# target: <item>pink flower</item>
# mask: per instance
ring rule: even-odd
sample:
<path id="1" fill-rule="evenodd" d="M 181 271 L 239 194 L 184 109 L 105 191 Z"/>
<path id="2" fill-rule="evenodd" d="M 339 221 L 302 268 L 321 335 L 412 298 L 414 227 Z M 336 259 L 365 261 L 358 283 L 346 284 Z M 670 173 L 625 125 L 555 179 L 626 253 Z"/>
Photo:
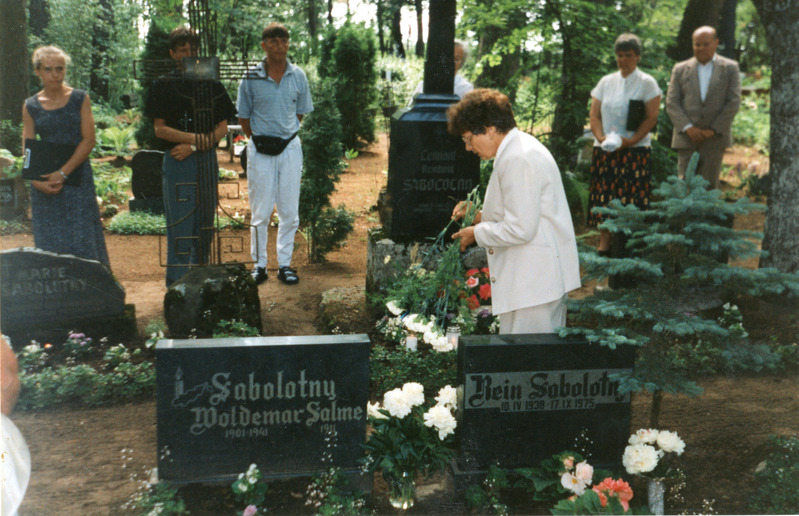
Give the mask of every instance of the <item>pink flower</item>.
<path id="1" fill-rule="evenodd" d="M 593 467 L 584 461 L 577 464 L 575 470 L 575 475 L 583 480 L 586 484 L 590 484 L 592 480 L 593 472 Z"/>
<path id="2" fill-rule="evenodd" d="M 245 509 L 242 514 L 242 516 L 254 516 L 258 511 L 257 507 L 254 505 L 248 505 Z"/>
<path id="3" fill-rule="evenodd" d="M 562 460 L 563 461 L 564 467 L 568 470 L 572 468 L 574 465 L 574 457 L 570 456 Z"/>
<path id="4" fill-rule="evenodd" d="M 466 282 L 466 286 L 470 288 L 473 288 L 479 284 L 479 280 L 477 278 L 473 277 L 469 277 Z"/>
<path id="5" fill-rule="evenodd" d="M 490 283 L 486 283 L 486 284 L 481 285 L 478 292 L 479 297 L 483 300 L 487 300 L 491 298 L 491 287 Z"/>
<path id="6" fill-rule="evenodd" d="M 599 496 L 602 507 L 605 507 L 607 503 L 607 497 L 608 495 L 617 497 L 625 511 L 629 511 L 629 502 L 633 496 L 633 492 L 628 483 L 620 479 L 616 480 L 610 477 L 608 477 L 592 488 Z"/>

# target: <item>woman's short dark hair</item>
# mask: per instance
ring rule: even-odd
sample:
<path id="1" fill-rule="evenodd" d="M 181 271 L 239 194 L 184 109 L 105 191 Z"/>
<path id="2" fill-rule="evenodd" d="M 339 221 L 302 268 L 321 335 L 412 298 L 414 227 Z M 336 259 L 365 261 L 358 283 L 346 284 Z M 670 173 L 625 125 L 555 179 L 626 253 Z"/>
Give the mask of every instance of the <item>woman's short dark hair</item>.
<path id="1" fill-rule="evenodd" d="M 614 53 L 632 51 L 638 56 L 641 56 L 642 46 L 640 38 L 634 34 L 630 33 L 623 33 L 616 39 L 614 47 Z"/>
<path id="2" fill-rule="evenodd" d="M 181 26 L 176 28 L 170 33 L 168 42 L 170 50 L 175 51 L 180 47 L 188 43 L 190 44 L 192 49 L 196 49 L 199 45 L 199 36 L 191 29 L 185 26 Z"/>
<path id="3" fill-rule="evenodd" d="M 448 124 L 448 130 L 452 135 L 460 136 L 467 132 L 475 134 L 483 134 L 488 127 L 495 127 L 497 131 L 504 134 L 516 127 L 516 123 L 509 99 L 505 94 L 493 89 L 480 88 L 471 91 L 464 95 L 461 101 L 449 107 L 447 112 Z"/>
<path id="4" fill-rule="evenodd" d="M 269 38 L 282 38 L 289 39 L 289 32 L 287 28 L 282 24 L 278 22 L 272 22 L 263 30 L 262 35 L 262 41 Z"/>

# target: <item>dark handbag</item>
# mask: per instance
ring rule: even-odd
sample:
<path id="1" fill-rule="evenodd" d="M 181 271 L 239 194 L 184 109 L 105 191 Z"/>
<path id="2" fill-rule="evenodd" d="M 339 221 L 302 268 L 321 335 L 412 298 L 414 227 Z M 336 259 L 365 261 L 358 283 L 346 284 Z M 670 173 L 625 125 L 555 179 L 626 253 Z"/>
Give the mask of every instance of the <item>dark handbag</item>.
<path id="1" fill-rule="evenodd" d="M 646 118 L 646 108 L 643 100 L 630 100 L 629 103 L 628 114 L 626 124 L 626 130 L 636 132 Z"/>
<path id="2" fill-rule="evenodd" d="M 281 154 L 288 144 L 296 137 L 297 133 L 295 132 L 292 136 L 287 139 L 272 136 L 252 135 L 252 138 L 255 146 L 258 153 L 274 156 Z"/>
<path id="3" fill-rule="evenodd" d="M 55 143 L 31 139 L 25 139 L 25 155 L 22 174 L 23 179 L 40 181 L 43 174 L 48 174 L 57 170 L 73 156 L 77 145 Z M 81 180 L 79 168 L 66 177 L 64 184 L 70 186 L 80 186 Z"/>

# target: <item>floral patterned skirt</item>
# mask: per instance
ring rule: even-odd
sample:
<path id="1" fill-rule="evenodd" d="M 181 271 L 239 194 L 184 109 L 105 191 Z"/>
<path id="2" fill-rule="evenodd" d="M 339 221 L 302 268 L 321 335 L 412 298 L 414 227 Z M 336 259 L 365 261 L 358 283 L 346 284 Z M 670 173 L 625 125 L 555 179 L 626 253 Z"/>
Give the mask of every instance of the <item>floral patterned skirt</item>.
<path id="1" fill-rule="evenodd" d="M 649 204 L 651 169 L 651 149 L 647 147 L 635 147 L 612 152 L 604 151 L 596 145 L 593 149 L 590 171 L 591 177 L 587 222 L 588 226 L 595 226 L 603 221 L 603 216 L 593 212 L 593 207 L 606 207 L 611 200 L 618 199 L 625 205 L 631 203 L 642 209 L 647 208 Z"/>

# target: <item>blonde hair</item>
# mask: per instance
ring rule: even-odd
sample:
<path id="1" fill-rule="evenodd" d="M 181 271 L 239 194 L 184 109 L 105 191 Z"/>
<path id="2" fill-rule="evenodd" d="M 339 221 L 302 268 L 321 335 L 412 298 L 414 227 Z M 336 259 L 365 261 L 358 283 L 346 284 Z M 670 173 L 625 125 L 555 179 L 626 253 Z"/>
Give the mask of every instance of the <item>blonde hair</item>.
<path id="1" fill-rule="evenodd" d="M 71 60 L 70 56 L 57 46 L 49 45 L 51 46 L 41 46 L 34 50 L 32 57 L 32 62 L 34 69 L 38 70 L 40 67 L 43 60 L 50 57 L 59 57 L 64 59 L 65 65 L 71 65 Z"/>

